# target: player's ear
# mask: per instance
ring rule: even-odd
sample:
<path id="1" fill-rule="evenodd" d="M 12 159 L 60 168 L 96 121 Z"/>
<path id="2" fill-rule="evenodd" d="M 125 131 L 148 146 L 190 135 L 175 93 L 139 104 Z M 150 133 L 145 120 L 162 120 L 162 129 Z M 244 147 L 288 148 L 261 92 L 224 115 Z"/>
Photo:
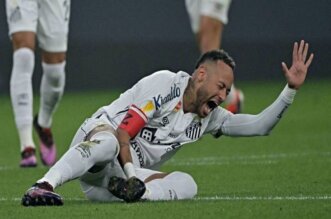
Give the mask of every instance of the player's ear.
<path id="1" fill-rule="evenodd" d="M 196 74 L 197 72 L 197 76 L 198 82 L 200 82 L 204 80 L 205 80 L 205 79 L 207 75 L 207 71 L 206 66 L 202 65 L 201 64 L 198 68 Z"/>

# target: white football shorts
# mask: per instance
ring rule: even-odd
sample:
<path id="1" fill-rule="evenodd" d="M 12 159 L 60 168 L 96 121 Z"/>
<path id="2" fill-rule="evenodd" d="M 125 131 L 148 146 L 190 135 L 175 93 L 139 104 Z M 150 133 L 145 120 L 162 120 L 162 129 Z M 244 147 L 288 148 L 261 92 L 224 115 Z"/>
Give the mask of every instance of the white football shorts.
<path id="1" fill-rule="evenodd" d="M 93 173 L 88 172 L 79 178 L 82 190 L 85 194 L 90 200 L 99 201 L 113 201 L 118 199 L 108 192 L 106 190 L 108 186 L 109 180 L 111 176 L 116 176 L 126 178 L 125 174 L 122 168 L 117 159 L 109 163 L 104 165 L 100 171 Z M 77 131 L 70 146 L 70 148 L 82 142 L 84 142 L 87 136 L 92 130 L 98 126 L 104 125 L 108 125 L 112 126 L 108 119 L 106 114 L 102 114 L 98 115 L 96 114 L 89 118 L 84 121 Z M 137 176 L 140 180 L 144 181 L 148 177 L 152 175 L 161 172 L 144 168 L 140 168 L 139 160 L 136 153 L 132 148 L 130 148 L 133 162 Z"/>
<path id="2" fill-rule="evenodd" d="M 126 177 L 117 159 L 115 161 L 106 165 L 101 171 L 94 173 L 87 172 L 82 176 L 79 179 L 82 191 L 89 200 L 94 201 L 114 201 L 118 199 L 109 192 L 107 190 L 110 178 L 110 177 L 115 176 L 126 178 Z M 160 172 L 148 169 L 135 167 L 135 171 L 139 179 L 143 181 L 147 178 L 152 175 Z"/>
<path id="3" fill-rule="evenodd" d="M 199 32 L 200 20 L 200 16 L 206 16 L 214 18 L 220 21 L 224 24 L 228 24 L 228 12 L 231 2 L 231 0 L 185 0 L 186 8 L 190 19 L 191 27 L 194 33 L 195 33 Z"/>
<path id="4" fill-rule="evenodd" d="M 37 36 L 39 47 L 48 52 L 63 52 L 67 51 L 68 32 L 70 12 L 70 0 L 6 0 L 6 6 L 7 20 L 9 28 L 9 36 L 16 32 L 28 31 L 35 32 Z"/>

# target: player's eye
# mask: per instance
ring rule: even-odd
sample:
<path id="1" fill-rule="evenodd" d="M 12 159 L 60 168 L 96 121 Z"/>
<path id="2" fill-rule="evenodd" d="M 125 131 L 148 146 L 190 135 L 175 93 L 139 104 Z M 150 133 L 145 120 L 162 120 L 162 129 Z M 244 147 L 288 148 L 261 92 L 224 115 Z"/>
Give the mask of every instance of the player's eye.
<path id="1" fill-rule="evenodd" d="M 224 89 L 225 87 L 225 85 L 223 84 L 219 84 L 218 86 L 220 90 Z"/>

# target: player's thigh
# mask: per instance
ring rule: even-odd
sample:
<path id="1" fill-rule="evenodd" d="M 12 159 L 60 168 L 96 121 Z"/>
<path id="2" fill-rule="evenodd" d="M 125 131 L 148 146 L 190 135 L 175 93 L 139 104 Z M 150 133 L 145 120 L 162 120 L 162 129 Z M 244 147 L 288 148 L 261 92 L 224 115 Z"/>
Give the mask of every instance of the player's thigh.
<path id="1" fill-rule="evenodd" d="M 14 51 L 21 48 L 28 48 L 32 50 L 36 49 L 35 48 L 35 34 L 36 33 L 27 31 L 24 31 L 20 32 L 16 32 L 11 35 L 11 37 L 13 48 Z"/>
<path id="2" fill-rule="evenodd" d="M 60 52 L 66 52 L 67 50 L 68 33 L 69 29 L 70 5 L 70 0 L 46 0 L 40 1 L 39 20 L 37 30 L 38 39 L 40 48 L 44 50 L 44 51 L 57 53 Z"/>
<path id="3" fill-rule="evenodd" d="M 6 10 L 7 20 L 9 31 L 9 35 L 13 42 L 14 50 L 24 46 L 29 48 L 34 49 L 35 45 L 35 33 L 37 28 L 38 12 L 38 4 L 37 0 L 32 0 L 28 1 L 24 0 L 6 0 Z"/>
<path id="4" fill-rule="evenodd" d="M 61 63 L 66 60 L 66 52 L 52 52 L 42 51 L 42 61 L 48 64 L 52 64 Z"/>
<path id="5" fill-rule="evenodd" d="M 220 46 L 221 38 L 223 30 L 223 23 L 217 19 L 202 15 L 204 16 L 201 16 L 200 26 L 198 36 L 199 36 L 200 46 L 201 51 L 204 52 L 214 49 L 216 49 L 220 48 Z"/>

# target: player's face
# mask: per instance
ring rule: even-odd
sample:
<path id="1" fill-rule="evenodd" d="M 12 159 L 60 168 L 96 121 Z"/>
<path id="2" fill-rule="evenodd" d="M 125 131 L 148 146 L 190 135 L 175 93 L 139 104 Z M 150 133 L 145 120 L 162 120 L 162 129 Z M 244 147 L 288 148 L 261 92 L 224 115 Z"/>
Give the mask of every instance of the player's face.
<path id="1" fill-rule="evenodd" d="M 233 80 L 233 72 L 231 68 L 226 64 L 222 61 L 218 61 L 216 64 L 212 64 L 206 68 L 206 75 L 202 81 L 201 85 L 197 90 L 196 111 L 199 116 L 203 118 L 205 117 L 213 110 L 223 102 L 224 102 L 227 96 L 230 91 Z"/>

